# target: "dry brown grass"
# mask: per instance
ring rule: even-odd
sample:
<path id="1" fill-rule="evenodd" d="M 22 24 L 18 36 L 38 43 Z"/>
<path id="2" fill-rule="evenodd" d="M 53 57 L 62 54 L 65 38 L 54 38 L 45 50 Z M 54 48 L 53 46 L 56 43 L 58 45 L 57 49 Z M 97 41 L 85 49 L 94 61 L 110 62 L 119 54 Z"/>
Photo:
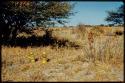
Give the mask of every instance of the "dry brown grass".
<path id="1" fill-rule="evenodd" d="M 81 28 L 65 29 L 52 28 L 52 36 L 55 37 L 60 40 L 68 40 L 82 46 L 82 48 L 76 49 L 72 47 L 64 48 L 66 47 L 60 48 L 52 48 L 51 45 L 46 47 L 34 47 L 36 48 L 30 47 L 30 46 L 26 48 L 16 47 L 9 47 L 3 46 L 2 49 L 2 81 L 38 81 L 68 81 L 123 81 L 123 53 L 124 55 L 123 46 L 123 34 L 121 35 L 108 35 L 110 34 L 114 34 L 115 30 L 119 30 L 123 31 L 123 27 L 115 28 L 111 27 L 107 27 L 99 28 L 101 27 L 95 28 L 89 28 L 83 27 L 85 28 L 79 27 Z M 34 31 L 39 35 L 39 31 Z M 44 57 L 46 61 L 43 62 Z"/>

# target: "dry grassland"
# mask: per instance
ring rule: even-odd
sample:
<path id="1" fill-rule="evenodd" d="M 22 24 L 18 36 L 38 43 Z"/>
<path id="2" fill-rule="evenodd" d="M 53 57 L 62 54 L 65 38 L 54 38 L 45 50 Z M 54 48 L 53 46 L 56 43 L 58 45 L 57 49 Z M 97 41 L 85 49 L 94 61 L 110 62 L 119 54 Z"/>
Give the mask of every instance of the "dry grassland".
<path id="1" fill-rule="evenodd" d="M 52 37 L 53 37 L 60 41 L 64 40 L 68 40 L 69 43 L 66 44 L 66 46 L 62 47 L 59 48 L 57 43 L 54 48 L 50 45 L 42 47 L 33 47 L 29 46 L 25 48 L 18 47 L 12 47 L 2 46 L 2 81 L 34 81 L 38 82 L 41 81 L 57 81 L 55 82 L 64 81 L 62 82 L 69 81 L 84 81 L 82 82 L 89 81 L 123 81 L 123 71 L 124 73 L 123 66 L 124 62 L 123 61 L 123 57 L 124 53 L 123 49 L 124 39 L 123 37 L 124 31 L 123 27 L 119 27 L 115 28 L 111 27 L 92 27 L 88 28 L 84 27 L 79 27 L 75 28 L 52 28 Z M 44 31 L 40 30 L 34 30 L 34 34 L 38 36 L 43 35 Z M 75 47 L 71 47 L 70 45 L 71 41 L 72 43 L 80 46 L 80 47 L 76 49 Z M 117 32 L 121 32 L 123 34 L 117 34 Z M 20 33 L 20 36 L 26 36 L 26 34 L 21 35 Z"/>

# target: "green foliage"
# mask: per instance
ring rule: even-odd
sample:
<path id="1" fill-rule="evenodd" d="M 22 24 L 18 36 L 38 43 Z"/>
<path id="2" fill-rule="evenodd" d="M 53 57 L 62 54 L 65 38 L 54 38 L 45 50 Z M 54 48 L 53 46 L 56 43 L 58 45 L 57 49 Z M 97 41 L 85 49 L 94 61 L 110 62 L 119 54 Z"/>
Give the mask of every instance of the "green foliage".
<path id="1" fill-rule="evenodd" d="M 0 14 L 1 18 L 0 17 L 1 21 L 2 22 L 0 22 L 2 26 L 1 31 L 0 31 L 2 35 L 6 38 L 11 36 L 13 38 L 15 38 L 18 33 L 22 31 L 22 30 L 26 28 L 26 23 L 31 22 L 36 22 L 37 26 L 49 27 L 49 26 L 53 25 L 53 26 L 57 23 L 62 24 L 66 23 L 65 19 L 67 19 L 70 15 L 74 14 L 71 11 L 73 7 L 74 6 L 67 2 L 57 2 L 49 1 L 51 2 L 39 1 L 8 1 L 4 1 L 0 3 L 0 12 L 3 12 Z"/>
<path id="2" fill-rule="evenodd" d="M 36 3 L 36 8 L 35 6 L 36 10 L 36 13 L 35 18 L 36 16 L 35 20 L 37 23 L 37 25 L 41 25 L 46 26 L 46 25 L 50 26 L 51 25 L 55 25 L 57 23 L 62 24 L 66 23 L 65 19 L 67 19 L 70 15 L 74 14 L 71 12 L 71 10 L 73 7 L 70 3 L 66 2 L 42 2 L 40 1 Z"/>
<path id="3" fill-rule="evenodd" d="M 32 15 L 31 14 L 32 10 L 31 12 L 31 5 L 30 8 L 28 4 L 25 3 L 30 3 L 32 2 L 21 1 L 23 2 L 15 1 L 4 1 L 0 3 L 1 7 L 0 5 L 0 9 L 1 15 L 0 13 L 1 19 L 0 17 L 1 22 L 0 22 L 2 26 L 1 29 L 1 31 L 0 31 L 3 36 L 8 39 L 11 35 L 11 38 L 15 38 L 17 34 L 23 30 L 24 29 L 24 25 L 28 22 Z"/>
<path id="4" fill-rule="evenodd" d="M 108 22 L 111 22 L 113 24 L 124 24 L 124 5 L 120 6 L 116 11 L 108 11 L 108 15 L 106 19 L 104 19 Z"/>

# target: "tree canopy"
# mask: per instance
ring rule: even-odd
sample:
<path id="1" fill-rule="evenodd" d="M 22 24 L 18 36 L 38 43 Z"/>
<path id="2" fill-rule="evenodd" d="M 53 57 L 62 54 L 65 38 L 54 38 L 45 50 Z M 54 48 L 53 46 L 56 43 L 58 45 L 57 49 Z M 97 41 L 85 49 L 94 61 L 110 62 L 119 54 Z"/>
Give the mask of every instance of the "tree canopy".
<path id="1" fill-rule="evenodd" d="M 108 11 L 108 15 L 105 20 L 108 22 L 112 23 L 113 24 L 124 24 L 124 5 L 122 5 L 115 11 Z"/>
<path id="2" fill-rule="evenodd" d="M 71 11 L 72 7 L 73 7 L 70 3 L 66 2 L 38 2 L 36 7 L 37 7 L 36 10 L 36 16 L 35 20 L 38 25 L 44 25 L 44 26 L 53 24 L 57 23 L 62 24 L 66 23 L 65 19 L 66 19 L 72 14 L 73 14 Z"/>
<path id="3" fill-rule="evenodd" d="M 73 7 L 73 5 L 68 2 L 59 2 L 51 1 L 47 2 L 43 1 L 2 1 L 0 4 L 0 9 L 1 15 L 0 13 L 1 19 L 0 17 L 1 22 L 0 22 L 2 26 L 0 32 L 4 35 L 8 36 L 13 35 L 11 36 L 16 36 L 17 34 L 18 33 L 25 28 L 26 28 L 26 23 L 36 22 L 37 26 L 49 27 L 49 26 L 53 24 L 54 25 L 56 23 L 62 24 L 66 23 L 66 19 L 71 15 L 74 13 L 71 11 Z"/>

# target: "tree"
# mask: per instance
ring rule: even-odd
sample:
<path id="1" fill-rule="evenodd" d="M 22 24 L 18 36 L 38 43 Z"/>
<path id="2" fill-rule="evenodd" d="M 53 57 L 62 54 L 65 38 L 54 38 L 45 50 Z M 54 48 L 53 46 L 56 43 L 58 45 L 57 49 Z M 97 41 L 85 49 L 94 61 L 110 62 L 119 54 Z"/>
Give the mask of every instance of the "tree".
<path id="1" fill-rule="evenodd" d="M 0 31 L 3 37 L 6 37 L 4 38 L 9 39 L 9 37 L 14 38 L 15 38 L 18 33 L 19 32 L 23 29 L 25 24 L 27 23 L 25 22 L 28 22 L 31 17 L 31 11 L 32 13 L 31 8 L 32 7 L 28 5 L 28 4 L 27 5 L 25 1 L 20 2 L 18 1 L 10 1 L 4 2 L 4 1 L 0 3 L 0 9 L 1 15 L 0 13 L 1 19 L 0 17 L 1 22 L 0 22 L 2 26 L 1 29 L 1 31 Z M 27 2 L 29 3 L 31 2 Z"/>
<path id="2" fill-rule="evenodd" d="M 108 15 L 105 20 L 108 22 L 111 22 L 113 24 L 124 24 L 124 5 L 120 6 L 116 11 L 108 11 Z"/>
<path id="3" fill-rule="evenodd" d="M 33 20 L 36 21 L 37 25 L 38 25 L 42 26 L 40 25 L 47 27 L 48 24 L 48 28 L 50 25 L 53 25 L 57 23 L 61 24 L 65 24 L 66 23 L 65 19 L 66 19 L 72 14 L 73 14 L 71 11 L 71 10 L 73 7 L 74 6 L 67 2 L 55 2 L 51 1 L 53 2 L 37 2 L 35 3 L 36 5 L 35 9 L 36 7 L 36 11 L 35 15 L 36 13 L 36 18 Z"/>
<path id="4" fill-rule="evenodd" d="M 27 27 L 25 27 L 26 23 L 31 22 L 36 22 L 37 26 L 41 26 L 48 27 L 53 24 L 54 25 L 56 23 L 62 24 L 66 23 L 65 19 L 66 19 L 72 14 L 73 14 L 71 10 L 72 10 L 73 7 L 74 6 L 67 2 L 56 2 L 50 1 L 52 2 L 38 1 L 31 1 L 33 2 L 29 1 L 8 1 L 6 2 L 4 1 L 0 3 L 0 9 L 1 15 L 0 13 L 1 19 L 0 17 L 1 22 L 0 22 L 2 26 L 1 31 L 0 31 L 3 36 L 7 38 L 11 36 L 11 38 L 15 38 L 18 33 L 22 31 L 22 30 Z"/>

